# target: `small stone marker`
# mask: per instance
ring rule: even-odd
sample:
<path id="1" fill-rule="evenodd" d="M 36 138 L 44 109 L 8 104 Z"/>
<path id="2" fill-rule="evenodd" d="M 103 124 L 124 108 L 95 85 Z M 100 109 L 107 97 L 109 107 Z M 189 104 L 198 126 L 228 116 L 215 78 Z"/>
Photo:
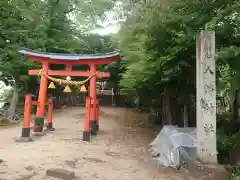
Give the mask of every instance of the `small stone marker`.
<path id="1" fill-rule="evenodd" d="M 50 168 L 52 169 L 48 169 L 46 172 L 46 175 L 49 176 L 56 178 L 62 179 L 65 180 L 71 180 L 75 178 L 75 173 L 73 171 L 69 171 L 64 169 L 56 168 Z"/>

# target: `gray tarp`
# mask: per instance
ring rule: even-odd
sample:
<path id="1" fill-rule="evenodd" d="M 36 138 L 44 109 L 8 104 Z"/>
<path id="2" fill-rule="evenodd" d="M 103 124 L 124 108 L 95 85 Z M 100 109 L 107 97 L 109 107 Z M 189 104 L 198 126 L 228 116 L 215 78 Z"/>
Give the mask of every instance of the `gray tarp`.
<path id="1" fill-rule="evenodd" d="M 158 165 L 169 166 L 177 168 L 179 168 L 181 165 L 190 160 L 195 160 L 196 156 L 197 143 L 196 140 L 197 139 L 196 128 L 180 128 L 177 126 L 173 126 L 167 125 L 162 128 L 162 129 L 158 135 L 155 139 L 150 145 L 150 150 L 152 154 L 152 156 L 156 157 L 157 163 Z"/>

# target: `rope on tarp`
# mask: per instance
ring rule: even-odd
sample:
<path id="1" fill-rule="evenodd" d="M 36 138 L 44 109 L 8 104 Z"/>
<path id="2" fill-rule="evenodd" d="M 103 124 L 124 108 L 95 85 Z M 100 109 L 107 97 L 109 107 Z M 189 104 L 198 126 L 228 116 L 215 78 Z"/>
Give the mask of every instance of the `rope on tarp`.
<path id="1" fill-rule="evenodd" d="M 86 79 L 82 81 L 74 81 L 62 79 L 52 77 L 48 75 L 41 69 L 42 70 L 40 70 L 38 75 L 41 76 L 43 75 L 44 76 L 48 79 L 52 81 L 61 85 L 71 85 L 80 86 L 86 84 L 92 77 L 96 76 L 97 72 L 94 73 Z"/>

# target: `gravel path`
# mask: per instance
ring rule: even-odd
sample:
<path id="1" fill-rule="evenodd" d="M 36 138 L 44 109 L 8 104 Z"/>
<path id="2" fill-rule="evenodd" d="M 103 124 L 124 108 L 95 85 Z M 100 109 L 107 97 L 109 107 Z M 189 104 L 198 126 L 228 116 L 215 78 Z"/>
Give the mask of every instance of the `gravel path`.
<path id="1" fill-rule="evenodd" d="M 67 108 L 61 111 L 55 111 L 53 119 L 56 131 L 49 133 L 43 137 L 39 137 L 32 142 L 28 143 L 17 143 L 13 140 L 21 135 L 21 127 L 16 127 L 0 131 L 0 157 L 3 161 L 0 165 L 0 180 L 54 180 L 54 178 L 46 177 L 46 170 L 50 168 L 62 168 L 68 170 L 74 171 L 76 175 L 76 180 L 135 180 L 169 180 L 173 179 L 172 175 L 177 176 L 175 172 L 171 170 L 161 170 L 157 169 L 154 163 L 149 156 L 147 150 L 147 145 L 153 138 L 154 134 L 147 137 L 143 134 L 148 134 L 149 130 L 145 130 L 139 131 L 134 128 L 128 127 L 123 127 L 123 122 L 127 122 L 131 116 L 130 114 L 126 115 L 124 109 L 104 108 L 101 109 L 100 118 L 100 131 L 97 137 L 95 137 L 89 142 L 82 142 L 82 130 L 84 115 L 84 108 Z"/>

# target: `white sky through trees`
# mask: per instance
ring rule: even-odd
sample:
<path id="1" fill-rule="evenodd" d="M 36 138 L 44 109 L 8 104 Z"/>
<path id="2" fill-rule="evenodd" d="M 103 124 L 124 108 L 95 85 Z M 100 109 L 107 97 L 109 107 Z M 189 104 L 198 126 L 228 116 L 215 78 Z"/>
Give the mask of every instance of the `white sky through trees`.
<path id="1" fill-rule="evenodd" d="M 116 2 L 112 10 L 106 12 L 105 14 L 105 18 L 103 22 L 99 21 L 98 24 L 100 27 L 93 29 L 95 30 L 90 31 L 91 33 L 95 33 L 103 36 L 105 35 L 114 34 L 118 33 L 121 27 L 120 22 L 126 21 L 125 20 L 125 19 L 123 11 L 123 6 L 122 2 L 118 1 L 119 2 Z"/>

